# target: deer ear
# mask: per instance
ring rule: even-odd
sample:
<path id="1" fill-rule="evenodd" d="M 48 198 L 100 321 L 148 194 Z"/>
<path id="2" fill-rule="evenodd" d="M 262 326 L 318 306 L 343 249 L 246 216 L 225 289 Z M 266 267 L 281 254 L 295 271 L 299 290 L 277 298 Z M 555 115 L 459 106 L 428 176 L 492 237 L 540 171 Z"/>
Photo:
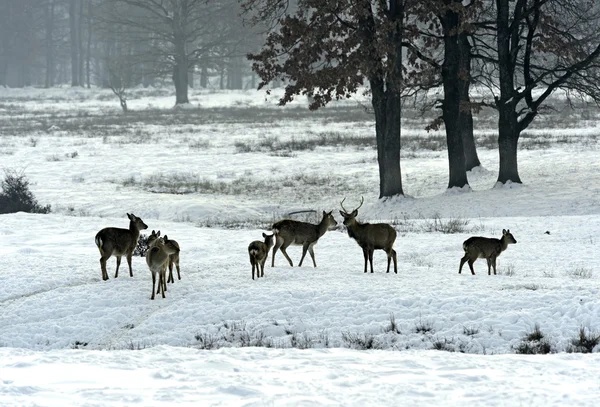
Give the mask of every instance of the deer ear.
<path id="1" fill-rule="evenodd" d="M 127 217 L 131 220 L 132 220 L 132 214 L 127 213 Z"/>
<path id="2" fill-rule="evenodd" d="M 347 213 L 340 210 L 339 212 L 341 216 L 346 217 L 347 215 Z"/>
<path id="3" fill-rule="evenodd" d="M 165 242 L 169 240 L 167 236 L 168 235 L 164 235 L 164 240 Z"/>
<path id="4" fill-rule="evenodd" d="M 267 236 L 263 231 L 262 236 L 265 238 L 267 238 Z"/>
<path id="5" fill-rule="evenodd" d="M 358 210 L 356 209 L 352 212 L 351 216 L 356 217 L 358 214 Z"/>
<path id="6" fill-rule="evenodd" d="M 160 230 L 158 230 L 157 235 L 158 236 L 160 236 L 161 233 Z"/>
<path id="7" fill-rule="evenodd" d="M 502 233 L 504 234 L 502 235 L 506 235 L 507 234 L 507 230 L 503 229 Z"/>

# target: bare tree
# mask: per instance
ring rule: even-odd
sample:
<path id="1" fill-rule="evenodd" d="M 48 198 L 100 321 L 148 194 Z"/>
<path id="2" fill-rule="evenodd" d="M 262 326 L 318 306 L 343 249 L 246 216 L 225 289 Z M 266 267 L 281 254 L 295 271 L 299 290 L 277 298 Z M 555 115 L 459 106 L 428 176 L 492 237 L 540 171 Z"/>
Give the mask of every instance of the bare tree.
<path id="1" fill-rule="evenodd" d="M 598 30 L 600 22 L 600 5 L 595 0 L 495 0 L 494 4 L 489 3 L 489 21 L 482 20 L 479 25 L 485 30 L 476 37 L 476 57 L 494 66 L 487 77 L 488 87 L 496 93 L 494 105 L 498 111 L 499 143 L 500 164 L 497 182 L 503 184 L 509 182 L 522 183 L 518 171 L 517 146 L 520 135 L 544 109 L 544 103 L 558 89 L 592 97 L 596 102 L 600 102 L 600 90 L 597 77 L 600 53 L 600 36 Z"/>
<path id="2" fill-rule="evenodd" d="M 158 75 L 170 74 L 176 90 L 176 104 L 188 103 L 189 72 L 202 58 L 206 58 L 216 46 L 229 39 L 229 29 L 242 21 L 229 21 L 224 17 L 231 14 L 231 10 L 239 10 L 236 0 L 209 1 L 203 0 L 109 0 L 110 6 L 105 20 L 112 24 L 110 29 L 118 29 L 123 40 L 134 44 L 144 42 L 150 47 L 142 54 L 137 55 L 137 63 L 152 64 L 154 72 Z"/>

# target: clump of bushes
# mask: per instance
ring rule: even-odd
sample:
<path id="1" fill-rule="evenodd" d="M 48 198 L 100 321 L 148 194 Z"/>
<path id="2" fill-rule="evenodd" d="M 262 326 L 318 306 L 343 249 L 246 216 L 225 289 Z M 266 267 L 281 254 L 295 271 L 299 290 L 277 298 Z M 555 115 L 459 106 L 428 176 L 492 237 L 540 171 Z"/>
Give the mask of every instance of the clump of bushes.
<path id="1" fill-rule="evenodd" d="M 549 341 L 541 330 L 537 323 L 532 331 L 533 332 L 528 333 L 523 337 L 521 341 L 514 349 L 517 354 L 547 354 L 553 352 L 552 346 Z"/>
<path id="2" fill-rule="evenodd" d="M 42 207 L 29 189 L 29 181 L 23 173 L 18 173 L 13 170 L 5 170 L 5 178 L 0 183 L 1 190 L 0 195 L 0 214 L 20 212 L 37 213 L 45 214 L 51 211 L 50 204 Z"/>

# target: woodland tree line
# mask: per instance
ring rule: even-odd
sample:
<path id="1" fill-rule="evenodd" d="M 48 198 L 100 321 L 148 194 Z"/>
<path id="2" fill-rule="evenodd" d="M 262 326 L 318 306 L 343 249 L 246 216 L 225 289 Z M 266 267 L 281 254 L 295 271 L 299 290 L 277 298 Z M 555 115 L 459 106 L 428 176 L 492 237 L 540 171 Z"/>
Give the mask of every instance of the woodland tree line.
<path id="1" fill-rule="evenodd" d="M 569 98 L 586 98 L 597 103 L 600 99 L 600 2 L 593 0 L 168 0 L 0 0 L 0 86 L 51 86 L 68 82 L 75 86 L 102 86 L 121 87 L 147 85 L 169 78 L 175 86 L 176 104 L 187 103 L 189 86 L 206 86 L 210 78 L 217 78 L 220 88 L 258 87 L 267 89 L 278 83 L 286 88 L 280 103 L 284 105 L 300 94 L 309 96 L 313 110 L 324 106 L 332 100 L 349 97 L 368 84 L 375 121 L 380 180 L 380 198 L 403 194 L 400 164 L 402 101 L 420 97 L 435 88 L 442 91 L 430 107 L 439 109 L 439 117 L 430 127 L 444 126 L 447 140 L 449 172 L 448 187 L 468 187 L 467 171 L 479 165 L 473 131 L 473 114 L 486 105 L 498 112 L 499 183 L 522 183 L 518 171 L 517 149 L 519 136 L 545 108 L 549 96 L 562 89 Z M 261 80 L 254 83 L 254 72 Z"/>

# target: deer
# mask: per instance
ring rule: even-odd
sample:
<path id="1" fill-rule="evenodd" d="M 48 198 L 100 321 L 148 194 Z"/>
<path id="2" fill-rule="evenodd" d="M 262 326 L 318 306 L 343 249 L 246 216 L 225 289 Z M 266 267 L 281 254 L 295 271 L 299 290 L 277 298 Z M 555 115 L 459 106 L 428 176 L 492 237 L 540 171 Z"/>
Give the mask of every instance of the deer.
<path id="1" fill-rule="evenodd" d="M 287 247 L 291 245 L 302 245 L 303 249 L 302 255 L 298 267 L 301 267 L 307 252 L 309 252 L 315 268 L 317 267 L 313 248 L 319 239 L 331 228 L 335 227 L 337 223 L 332 214 L 333 210 L 329 212 L 323 211 L 321 223 L 315 225 L 310 223 L 286 219 L 277 222 L 272 225 L 272 230 L 275 236 L 275 243 L 272 256 L 272 267 L 275 267 L 275 254 L 279 248 L 288 261 L 291 267 L 293 267 L 293 263 L 286 251 Z"/>
<path id="2" fill-rule="evenodd" d="M 151 300 L 154 300 L 155 296 L 155 291 L 156 275 L 158 274 L 158 287 L 156 294 L 162 293 L 162 298 L 165 298 L 165 291 L 167 290 L 165 278 L 166 278 L 166 270 L 170 256 L 179 252 L 179 245 L 172 240 L 169 240 L 167 234 L 163 238 L 157 239 L 153 242 L 155 244 L 146 252 L 146 262 L 152 274 L 152 291 Z"/>
<path id="3" fill-rule="evenodd" d="M 475 275 L 473 264 L 478 258 L 484 258 L 487 260 L 488 270 L 488 275 L 491 275 L 491 267 L 493 267 L 494 275 L 496 275 L 496 259 L 502 252 L 506 250 L 509 244 L 517 244 L 516 240 L 509 230 L 503 230 L 501 239 L 477 236 L 471 237 L 463 242 L 463 247 L 465 254 L 460 262 L 459 271 L 460 275 L 465 262 L 468 262 L 472 275 Z"/>
<path id="4" fill-rule="evenodd" d="M 342 206 L 346 198 L 340 202 L 342 209 L 340 213 L 344 219 L 342 223 L 346 226 L 349 237 L 353 238 L 363 250 L 364 260 L 364 273 L 367 273 L 367 261 L 369 262 L 371 274 L 373 271 L 373 256 L 374 250 L 385 250 L 388 260 L 386 273 L 390 273 L 390 265 L 392 258 L 394 262 L 394 273 L 397 273 L 397 255 L 393 247 L 397 234 L 395 229 L 387 223 L 377 223 L 373 224 L 357 222 L 356 218 L 358 214 L 358 210 L 364 202 L 364 197 L 361 197 L 361 202 L 359 206 L 350 213 Z"/>
<path id="5" fill-rule="evenodd" d="M 114 255 L 117 261 L 116 266 L 115 278 L 117 278 L 122 256 L 125 254 L 129 268 L 130 277 L 133 277 L 132 266 L 132 254 L 137 245 L 139 237 L 140 231 L 149 228 L 142 219 L 132 214 L 126 213 L 130 221 L 129 229 L 110 227 L 105 228 L 99 231 L 95 237 L 95 242 L 101 254 L 100 262 L 102 274 L 102 279 L 105 281 L 109 279 L 106 267 L 107 260 Z"/>
<path id="6" fill-rule="evenodd" d="M 173 272 L 173 265 L 175 265 L 177 270 L 178 280 L 181 280 L 180 271 L 180 267 L 179 262 L 180 258 L 179 251 L 178 252 L 170 255 L 168 264 L 169 270 L 169 276 L 166 283 L 174 283 Z M 148 248 L 152 247 L 158 243 L 164 243 L 164 239 L 160 237 L 161 231 L 155 232 L 153 229 L 151 234 L 148 238 Z M 180 246 L 177 241 L 171 239 L 170 241 L 178 247 Z"/>
<path id="7" fill-rule="evenodd" d="M 264 277 L 264 265 L 267 259 L 269 250 L 273 247 L 275 238 L 274 234 L 269 235 L 262 233 L 264 241 L 256 240 L 250 243 L 248 247 L 248 251 L 252 268 L 252 279 L 255 280 L 255 268 L 257 278 Z"/>

